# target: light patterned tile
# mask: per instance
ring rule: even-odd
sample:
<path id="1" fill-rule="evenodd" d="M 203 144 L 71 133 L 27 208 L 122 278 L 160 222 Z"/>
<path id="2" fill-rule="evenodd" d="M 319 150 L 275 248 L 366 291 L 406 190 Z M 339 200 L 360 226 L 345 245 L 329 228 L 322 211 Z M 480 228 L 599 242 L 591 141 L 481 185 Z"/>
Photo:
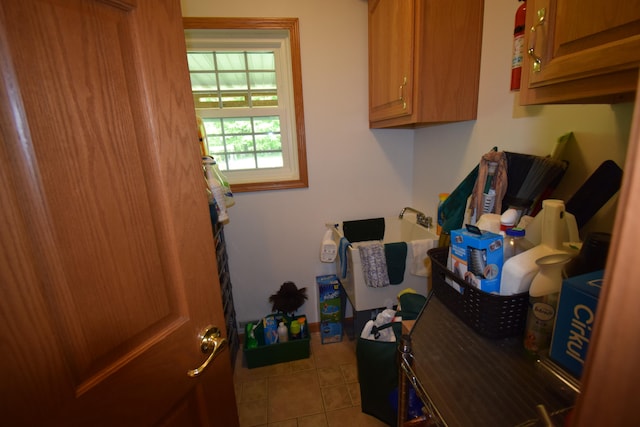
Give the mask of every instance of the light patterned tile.
<path id="1" fill-rule="evenodd" d="M 324 387 L 336 385 L 344 383 L 344 379 L 340 368 L 336 366 L 332 366 L 330 367 L 322 368 L 318 368 L 317 370 L 320 387 Z"/>
<path id="2" fill-rule="evenodd" d="M 267 400 L 263 400 L 259 401 L 253 401 L 243 402 L 238 404 L 238 412 L 240 424 L 240 427 L 253 427 L 267 424 Z"/>
<path id="3" fill-rule="evenodd" d="M 243 381 L 252 380 L 287 374 L 292 372 L 292 368 L 290 362 L 285 362 L 266 366 L 249 369 L 245 365 L 237 366 L 234 372 L 234 381 Z"/>
<path id="4" fill-rule="evenodd" d="M 388 427 L 386 424 L 367 414 L 362 413 L 359 407 L 350 407 L 347 408 L 326 412 L 328 427 L 343 427 L 347 425 L 350 427 Z M 348 423 L 344 421 L 348 419 Z"/>
<path id="5" fill-rule="evenodd" d="M 353 363 L 349 363 L 351 364 L 346 364 L 340 365 L 340 369 L 341 369 L 344 380 L 346 383 L 350 383 L 357 382 L 358 380 L 357 364 Z"/>
<path id="6" fill-rule="evenodd" d="M 242 383 L 242 391 L 241 400 L 242 402 L 260 400 L 267 400 L 267 378 L 260 378 L 262 379 L 252 380 L 246 381 Z"/>
<path id="7" fill-rule="evenodd" d="M 298 427 L 327 427 L 327 423 L 325 413 L 320 413 L 322 414 L 317 414 L 298 418 Z"/>
<path id="8" fill-rule="evenodd" d="M 295 372 L 315 369 L 316 368 L 314 360 L 312 357 L 311 357 L 303 359 L 297 360 L 290 362 L 290 364 L 291 372 Z"/>
<path id="9" fill-rule="evenodd" d="M 325 411 L 329 411 L 348 407 L 352 406 L 352 402 L 347 386 L 343 384 L 344 385 L 340 385 L 321 388 Z"/>
<path id="10" fill-rule="evenodd" d="M 360 384 L 356 382 L 357 383 L 348 383 L 347 386 L 352 403 L 353 406 L 360 406 L 361 402 L 360 388 Z"/>
<path id="11" fill-rule="evenodd" d="M 267 426 L 263 412 L 255 411 L 250 419 L 243 405 L 250 404 L 259 408 L 261 401 L 247 402 L 247 396 L 257 399 L 263 396 L 259 381 L 266 381 L 266 418 L 269 427 L 386 427 L 378 420 L 360 411 L 360 393 L 357 375 L 357 363 L 355 355 L 355 340 L 349 340 L 345 334 L 342 342 L 322 345 L 318 332 L 313 332 L 311 342 L 311 354 L 309 358 L 250 370 L 241 363 L 237 363 L 234 377 L 240 386 L 242 400 L 238 407 L 241 414 L 241 426 Z M 244 391 L 245 383 L 250 383 Z"/>
<path id="12" fill-rule="evenodd" d="M 299 423 L 298 422 L 296 418 L 293 419 L 271 423 L 268 424 L 268 427 L 300 427 Z"/>
<path id="13" fill-rule="evenodd" d="M 268 378 L 268 391 L 269 411 L 268 416 L 269 422 L 281 421 L 293 418 L 316 414 L 323 412 L 322 397 L 319 386 L 317 374 L 315 370 L 298 372 L 285 375 L 276 376 Z"/>

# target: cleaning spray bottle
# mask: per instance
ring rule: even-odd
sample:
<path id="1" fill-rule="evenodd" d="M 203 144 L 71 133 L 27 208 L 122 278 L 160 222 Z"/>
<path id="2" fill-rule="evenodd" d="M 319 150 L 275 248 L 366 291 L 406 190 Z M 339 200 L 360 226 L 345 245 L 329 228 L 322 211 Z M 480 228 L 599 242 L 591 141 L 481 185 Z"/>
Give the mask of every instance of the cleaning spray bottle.
<path id="1" fill-rule="evenodd" d="M 529 291 L 529 306 L 525 331 L 524 344 L 525 349 L 532 354 L 541 355 L 549 348 L 553 331 L 559 297 L 563 279 L 563 266 L 572 259 L 572 255 L 565 253 L 557 253 L 539 258 L 536 262 L 540 269 L 532 281 Z"/>

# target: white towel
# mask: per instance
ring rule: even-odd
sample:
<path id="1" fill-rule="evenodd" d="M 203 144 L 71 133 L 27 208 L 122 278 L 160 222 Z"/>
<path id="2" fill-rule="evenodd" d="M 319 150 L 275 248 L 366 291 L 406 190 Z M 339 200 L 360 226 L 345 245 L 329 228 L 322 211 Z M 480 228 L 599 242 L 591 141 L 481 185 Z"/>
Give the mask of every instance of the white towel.
<path id="1" fill-rule="evenodd" d="M 422 239 L 422 240 L 409 241 L 409 247 L 411 251 L 410 273 L 417 276 L 428 277 L 428 270 L 425 264 L 425 260 L 427 257 L 427 251 L 435 247 L 435 239 Z"/>
<path id="2" fill-rule="evenodd" d="M 386 260 L 383 244 L 379 241 L 366 241 L 357 244 L 358 247 L 366 286 L 373 287 L 375 288 L 388 286 L 390 285 Z"/>

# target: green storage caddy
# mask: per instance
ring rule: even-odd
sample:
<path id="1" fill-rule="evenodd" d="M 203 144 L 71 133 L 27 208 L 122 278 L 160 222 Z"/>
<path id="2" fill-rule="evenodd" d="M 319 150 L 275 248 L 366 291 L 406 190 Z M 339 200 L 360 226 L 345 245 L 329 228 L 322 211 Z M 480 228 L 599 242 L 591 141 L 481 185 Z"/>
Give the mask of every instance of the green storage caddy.
<path id="1" fill-rule="evenodd" d="M 305 337 L 293 340 L 289 336 L 289 341 L 282 343 L 278 343 L 265 345 L 264 336 L 264 329 L 262 321 L 257 321 L 258 325 L 253 333 L 258 343 L 258 347 L 250 349 L 246 346 L 248 341 L 246 335 L 244 341 L 244 353 L 246 358 L 247 366 L 249 369 L 285 362 L 308 358 L 310 354 L 310 335 L 308 329 Z M 288 318 L 288 321 L 302 317 L 306 317 L 303 315 Z"/>

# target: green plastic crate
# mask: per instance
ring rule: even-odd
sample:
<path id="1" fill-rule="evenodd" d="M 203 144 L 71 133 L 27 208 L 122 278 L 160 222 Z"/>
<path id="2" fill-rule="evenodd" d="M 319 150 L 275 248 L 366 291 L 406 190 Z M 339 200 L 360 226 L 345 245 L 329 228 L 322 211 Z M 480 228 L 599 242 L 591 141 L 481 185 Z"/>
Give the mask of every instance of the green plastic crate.
<path id="1" fill-rule="evenodd" d="M 305 338 L 290 340 L 284 343 L 279 343 L 267 345 L 264 344 L 264 329 L 261 321 L 255 321 L 251 323 L 259 322 L 254 333 L 258 343 L 258 347 L 251 349 L 247 348 L 247 338 L 245 335 L 244 344 L 244 354 L 246 358 L 247 365 L 249 369 L 285 362 L 308 358 L 310 354 L 310 337 L 307 324 L 307 332 Z M 304 314 L 293 318 L 305 317 Z"/>

